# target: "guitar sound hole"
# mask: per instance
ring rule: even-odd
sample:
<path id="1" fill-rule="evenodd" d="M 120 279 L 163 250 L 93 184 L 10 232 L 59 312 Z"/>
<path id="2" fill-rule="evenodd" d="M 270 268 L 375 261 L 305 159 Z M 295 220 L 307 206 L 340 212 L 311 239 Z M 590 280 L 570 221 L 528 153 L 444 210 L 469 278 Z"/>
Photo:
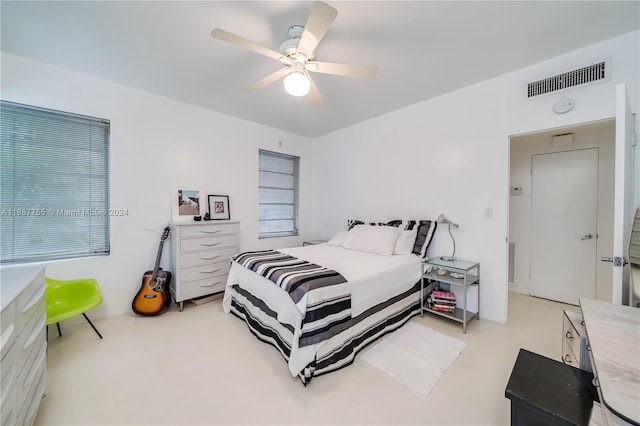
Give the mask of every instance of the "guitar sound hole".
<path id="1" fill-rule="evenodd" d="M 143 296 L 145 297 L 144 298 L 150 299 L 158 297 L 156 296 L 158 295 L 147 294 Z"/>

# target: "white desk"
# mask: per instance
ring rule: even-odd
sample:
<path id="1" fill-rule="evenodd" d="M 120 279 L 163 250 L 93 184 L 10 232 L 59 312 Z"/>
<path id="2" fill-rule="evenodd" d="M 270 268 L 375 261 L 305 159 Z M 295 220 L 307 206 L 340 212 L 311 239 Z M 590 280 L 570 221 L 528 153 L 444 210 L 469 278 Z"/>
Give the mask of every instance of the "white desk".
<path id="1" fill-rule="evenodd" d="M 597 378 L 602 403 L 613 415 L 633 424 L 640 424 L 640 309 L 587 299 L 581 299 L 580 303 L 588 340 L 592 356 L 594 374 Z M 619 424 L 618 419 L 612 418 L 609 424 Z"/>

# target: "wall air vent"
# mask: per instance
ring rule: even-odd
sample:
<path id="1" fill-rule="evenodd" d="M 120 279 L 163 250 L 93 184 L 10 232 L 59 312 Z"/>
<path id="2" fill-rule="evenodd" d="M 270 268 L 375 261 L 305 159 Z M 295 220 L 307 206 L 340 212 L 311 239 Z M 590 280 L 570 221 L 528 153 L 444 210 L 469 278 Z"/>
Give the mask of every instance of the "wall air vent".
<path id="1" fill-rule="evenodd" d="M 586 66 L 569 71 L 550 77 L 531 82 L 527 84 L 527 98 L 529 99 L 537 96 L 569 89 L 600 83 L 609 80 L 610 72 L 610 64 L 609 60 L 600 60 Z"/>

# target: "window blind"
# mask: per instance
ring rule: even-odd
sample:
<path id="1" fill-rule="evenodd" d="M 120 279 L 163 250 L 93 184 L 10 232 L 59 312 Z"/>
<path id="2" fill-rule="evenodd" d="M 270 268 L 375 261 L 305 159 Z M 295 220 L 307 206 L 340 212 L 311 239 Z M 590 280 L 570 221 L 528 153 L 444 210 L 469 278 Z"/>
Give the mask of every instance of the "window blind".
<path id="1" fill-rule="evenodd" d="M 1 263 L 37 261 L 109 254 L 109 144 L 110 122 L 106 120 L 40 108 L 0 100 L 0 259 Z"/>
<path id="2" fill-rule="evenodd" d="M 259 150 L 259 238 L 290 236 L 298 235 L 298 192 L 299 170 L 299 157 L 263 150 Z"/>

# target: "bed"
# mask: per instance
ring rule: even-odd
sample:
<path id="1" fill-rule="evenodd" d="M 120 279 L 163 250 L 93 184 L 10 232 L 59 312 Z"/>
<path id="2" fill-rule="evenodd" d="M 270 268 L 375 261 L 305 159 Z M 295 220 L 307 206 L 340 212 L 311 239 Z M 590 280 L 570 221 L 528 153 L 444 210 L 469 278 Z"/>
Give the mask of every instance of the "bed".
<path id="1" fill-rule="evenodd" d="M 359 351 L 374 340 L 400 327 L 420 311 L 419 297 L 420 293 L 421 264 L 436 227 L 435 221 L 392 221 L 380 226 L 360 224 L 350 227 L 350 231 L 341 231 L 329 243 L 274 250 L 265 250 L 239 253 L 232 260 L 223 300 L 223 310 L 245 321 L 250 331 L 259 339 L 274 346 L 286 360 L 292 377 L 298 376 L 305 386 L 314 377 L 334 371 L 351 364 Z"/>

